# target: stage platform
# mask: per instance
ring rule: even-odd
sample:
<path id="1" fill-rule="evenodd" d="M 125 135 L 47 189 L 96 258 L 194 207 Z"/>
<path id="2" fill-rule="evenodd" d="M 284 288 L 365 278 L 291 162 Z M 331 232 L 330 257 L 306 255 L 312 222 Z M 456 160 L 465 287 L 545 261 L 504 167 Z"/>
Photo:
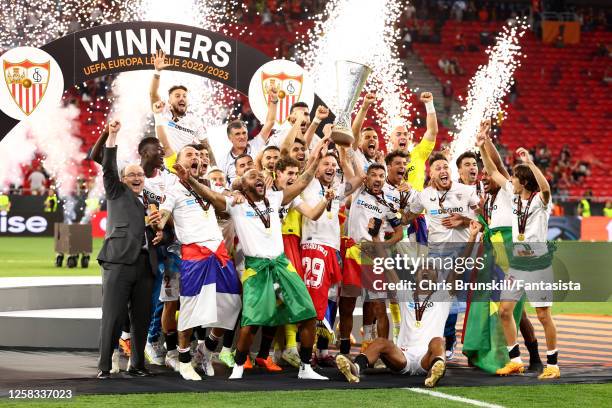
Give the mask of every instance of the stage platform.
<path id="1" fill-rule="evenodd" d="M 0 328 L 0 347 L 24 347 L 75 348 L 92 349 L 98 347 L 98 337 L 101 314 L 102 286 L 101 277 L 96 276 L 59 277 L 34 277 L 0 278 Z"/>
<path id="2" fill-rule="evenodd" d="M 7 395 L 9 389 L 21 388 L 52 389 L 72 389 L 75 395 L 94 394 L 125 394 L 129 393 L 226 391 L 231 392 L 246 391 L 369 388 L 388 388 L 421 387 L 425 377 L 395 375 L 384 369 L 367 371 L 359 384 L 350 384 L 333 368 L 322 369 L 321 373 L 330 377 L 330 381 L 297 380 L 297 369 L 290 367 L 279 373 L 268 373 L 258 368 L 245 372 L 245 377 L 238 381 L 229 381 L 230 370 L 218 362 L 214 363 L 216 375 L 197 382 L 183 380 L 180 375 L 164 367 L 152 366 L 151 369 L 157 376 L 148 378 L 133 378 L 122 372 L 116 375 L 111 380 L 95 380 L 97 353 L 81 351 L 0 351 L 0 397 Z M 574 384 L 607 383 L 612 381 L 612 367 L 595 364 L 577 364 L 561 365 L 562 377 L 557 380 L 545 382 L 537 380 L 535 372 L 511 377 L 497 377 L 457 363 L 450 363 L 446 376 L 441 380 L 440 387 L 449 386 L 493 386 L 516 385 L 535 386 L 543 384 Z M 128 361 L 123 359 L 122 369 Z"/>

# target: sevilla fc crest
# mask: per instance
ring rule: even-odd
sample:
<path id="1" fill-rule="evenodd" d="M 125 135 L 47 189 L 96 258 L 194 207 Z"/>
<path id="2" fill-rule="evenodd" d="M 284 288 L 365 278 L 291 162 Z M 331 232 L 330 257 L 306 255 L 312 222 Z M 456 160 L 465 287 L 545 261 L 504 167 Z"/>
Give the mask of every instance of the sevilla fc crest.
<path id="1" fill-rule="evenodd" d="M 275 87 L 278 91 L 279 102 L 277 105 L 276 123 L 280 125 L 284 123 L 288 117 L 291 106 L 298 101 L 301 95 L 303 80 L 303 75 L 290 75 L 284 72 L 274 73 L 275 74 L 262 71 L 262 76 L 261 80 L 263 88 L 263 93 L 266 104 L 268 101 L 268 91 L 271 87 Z"/>
<path id="2" fill-rule="evenodd" d="M 5 59 L 3 62 L 3 68 L 5 80 L 10 94 L 17 105 L 26 115 L 30 115 L 35 109 L 43 98 L 49 82 L 50 72 L 50 61 L 34 62 L 27 59 L 22 61 L 12 62 Z"/>

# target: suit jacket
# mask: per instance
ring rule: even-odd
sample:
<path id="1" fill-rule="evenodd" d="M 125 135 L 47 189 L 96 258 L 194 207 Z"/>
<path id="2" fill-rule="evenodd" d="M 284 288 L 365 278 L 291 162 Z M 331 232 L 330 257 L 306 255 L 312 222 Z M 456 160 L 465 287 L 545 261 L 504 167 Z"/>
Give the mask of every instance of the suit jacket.
<path id="1" fill-rule="evenodd" d="M 97 258 L 100 264 L 104 262 L 122 264 L 132 264 L 136 262 L 142 249 L 142 238 L 146 230 L 149 252 L 149 258 L 152 269 L 150 273 L 157 274 L 157 251 L 151 242 L 155 234 L 150 227 L 145 228 L 145 210 L 144 205 L 138 196 L 125 184 L 120 179 L 116 162 L 117 147 L 111 148 L 105 148 L 103 159 L 103 179 L 107 202 L 107 222 L 105 238 L 102 248 Z"/>

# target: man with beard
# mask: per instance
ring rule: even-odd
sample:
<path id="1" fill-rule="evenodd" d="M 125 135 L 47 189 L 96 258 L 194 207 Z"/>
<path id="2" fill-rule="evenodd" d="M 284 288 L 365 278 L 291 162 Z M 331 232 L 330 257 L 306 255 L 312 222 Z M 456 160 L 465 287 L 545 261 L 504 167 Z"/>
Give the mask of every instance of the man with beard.
<path id="1" fill-rule="evenodd" d="M 379 142 L 378 135 L 374 128 L 370 127 L 361 128 L 365 119 L 370 106 L 375 102 L 375 96 L 372 92 L 365 95 L 362 105 L 354 119 L 352 126 L 352 131 L 355 139 L 353 145 L 356 159 L 362 166 L 365 174 L 370 164 L 375 163 L 383 164 L 384 153 L 379 148 Z"/>
<path id="2" fill-rule="evenodd" d="M 372 342 L 366 350 L 357 356 L 353 363 L 348 355 L 339 354 L 336 359 L 338 369 L 350 383 L 356 383 L 360 381 L 360 376 L 364 369 L 373 367 L 375 362 L 380 358 L 390 370 L 399 374 L 418 375 L 427 375 L 423 385 L 427 387 L 434 387 L 445 374 L 446 367 L 444 353 L 444 341 L 443 336 L 444 324 L 450 308 L 449 299 L 454 291 L 439 290 L 436 285 L 445 281 L 436 270 L 425 267 L 418 269 L 415 275 L 415 290 L 404 290 L 398 293 L 402 316 L 400 333 L 397 345 L 386 338 L 379 337 Z M 464 254 L 471 252 L 472 247 L 480 230 L 480 225 L 474 221 L 470 226 L 469 241 L 472 245 L 468 245 Z M 444 283 L 452 287 L 456 276 L 454 272 Z"/>
<path id="3" fill-rule="evenodd" d="M 417 217 L 421 212 L 425 211 L 425 217 L 429 230 L 428 241 L 431 247 L 437 248 L 444 243 L 455 243 L 466 242 L 469 237 L 468 225 L 464 223 L 463 219 L 457 222 L 451 215 L 456 213 L 466 218 L 478 208 L 479 201 L 473 188 L 460 183 L 452 182 L 448 160 L 442 153 L 436 153 L 429 159 L 430 173 L 430 185 L 416 195 L 411 203 L 408 215 L 408 221 Z"/>
<path id="4" fill-rule="evenodd" d="M 497 168 L 488 151 L 484 146 L 486 137 L 483 131 L 478 137 L 477 144 L 480 149 L 485 167 L 490 176 L 501 188 L 513 196 L 512 238 L 513 248 L 506 280 L 532 282 L 552 282 L 553 277 L 552 264 L 552 253 L 547 244 L 548 219 L 550 212 L 550 187 L 544 175 L 533 162 L 526 149 L 522 148 L 516 149 L 522 163 L 515 165 L 511 179 L 506 178 Z M 552 291 L 531 291 L 526 294 L 531 305 L 535 307 L 538 318 L 544 329 L 547 346 L 547 365 L 537 379 L 553 379 L 561 377 L 558 365 L 557 334 L 556 327 L 551 315 Z M 515 290 L 504 290 L 500 295 L 500 316 L 505 335 L 510 362 L 495 373 L 504 376 L 525 372 L 517 340 L 517 328 L 513 314 L 516 304 L 523 295 L 524 289 L 520 288 Z"/>
<path id="5" fill-rule="evenodd" d="M 378 248 L 373 248 L 377 252 L 382 252 L 381 246 L 392 246 L 403 238 L 401 219 L 397 217 L 397 211 L 391 202 L 387 201 L 383 192 L 386 176 L 385 166 L 374 162 L 368 168 L 365 185 L 356 192 L 352 197 L 351 207 L 348 218 L 348 233 L 349 239 L 346 244 L 346 253 L 343 265 L 342 285 L 340 307 L 340 333 L 341 339 L 349 338 L 353 325 L 353 314 L 357 297 L 364 293 L 363 319 L 364 339 L 370 342 L 373 338 L 375 320 L 378 337 L 388 338 L 389 332 L 389 323 L 386 311 L 385 294 L 373 290 L 371 283 L 374 276 L 362 273 L 366 270 L 364 264 L 369 261 L 370 253 L 364 256 L 363 247 L 363 242 L 371 242 L 380 243 Z M 393 230 L 392 236 L 388 240 L 384 240 L 384 230 L 383 225 L 386 221 Z M 348 354 L 345 349 L 341 346 L 341 354 Z"/>
<path id="6" fill-rule="evenodd" d="M 190 146 L 186 146 L 178 153 L 176 168 L 180 180 L 166 191 L 165 199 L 160 208 L 161 219 L 156 225 L 157 229 L 162 229 L 172 214 L 177 238 L 181 244 L 180 297 L 181 310 L 178 323 L 179 337 L 179 372 L 185 380 L 202 380 L 191 365 L 190 345 L 192 328 L 201 326 L 213 328 L 203 344 L 198 345 L 198 351 L 202 356 L 202 368 L 207 376 L 213 376 L 212 355 L 225 329 L 233 329 L 241 308 L 239 282 L 236 272 L 223 243 L 223 237 L 216 219 L 215 209 L 222 212 L 225 208 L 225 196 L 207 188 L 201 189 L 197 179 L 200 162 L 197 150 Z"/>
<path id="7" fill-rule="evenodd" d="M 172 167 L 176 161 L 176 150 L 173 148 L 168 135 L 168 128 L 165 124 L 163 114 L 166 104 L 162 100 L 155 102 L 152 106 L 152 110 L 154 114 L 155 124 L 155 131 L 156 135 L 163 147 L 164 162 L 165 162 L 167 168 L 172 169 Z M 207 165 L 211 163 L 215 163 L 214 155 L 207 139 L 201 140 L 194 139 L 194 140 L 186 144 L 192 144 L 196 146 L 199 146 L 197 150 L 203 152 L 205 149 L 207 157 Z"/>
<path id="8" fill-rule="evenodd" d="M 280 146 L 281 157 L 290 157 L 295 160 L 297 160 L 300 165 L 300 172 L 304 169 L 306 162 L 308 147 L 307 143 L 304 140 L 302 134 L 302 126 L 310 121 L 307 113 L 300 109 L 296 109 L 290 116 L 289 121 L 292 122 L 292 126 L 286 134 Z"/>
<path id="9" fill-rule="evenodd" d="M 282 126 L 280 130 L 270 138 L 268 145 L 272 145 L 278 147 L 281 151 L 281 155 L 285 155 L 292 147 L 295 140 L 302 140 L 307 148 L 310 150 L 314 148 L 320 139 L 315 133 L 322 120 L 328 117 L 329 111 L 326 107 L 322 106 L 317 107 L 314 120 L 311 123 L 310 116 L 310 109 L 306 103 L 301 101 L 293 104 L 290 109 L 290 114 L 286 122 Z M 303 117 L 302 121 L 296 121 L 298 117 Z M 293 128 L 297 125 L 297 128 Z"/>
<path id="10" fill-rule="evenodd" d="M 282 206 L 290 203 L 300 194 L 313 178 L 323 149 L 328 147 L 329 139 L 325 138 L 317 146 L 313 153 L 314 158 L 298 180 L 281 191 L 267 191 L 262 173 L 251 169 L 241 179 L 241 189 L 247 202 L 243 204 L 231 206 L 228 199 L 226 209 L 234 220 L 237 234 L 245 254 L 245 270 L 242 277 L 243 287 L 243 305 L 241 326 L 235 359 L 235 365 L 230 379 L 242 379 L 245 364 L 256 326 L 275 327 L 291 323 L 299 325 L 301 342 L 300 355 L 301 361 L 298 378 L 324 380 L 328 379 L 313 371 L 310 365 L 315 332 L 315 310 L 304 284 L 284 253 L 281 222 L 279 214 Z"/>
<path id="11" fill-rule="evenodd" d="M 303 280 L 304 276 L 300 251 L 300 244 L 302 224 L 302 215 L 313 220 L 318 220 L 325 210 L 328 203 L 335 197 L 335 192 L 331 189 L 326 189 L 325 195 L 314 208 L 305 203 L 299 195 L 290 204 L 281 208 L 282 234 L 285 254 Z M 299 176 L 299 162 L 288 157 L 284 157 L 277 162 L 275 171 L 276 177 L 272 186 L 273 191 L 281 191 L 295 183 Z M 300 358 L 297 349 L 296 336 L 297 328 L 294 324 L 285 325 L 285 348 L 281 355 L 280 347 L 275 354 L 274 362 L 278 363 L 281 359 L 298 369 L 300 364 Z"/>
<path id="12" fill-rule="evenodd" d="M 495 253 L 495 268 L 499 268 L 502 276 L 507 270 L 508 266 L 505 243 L 512 242 L 512 195 L 500 187 L 490 176 L 487 171 L 483 169 L 482 178 L 483 190 L 485 194 L 480 221 L 484 226 L 483 242 Z M 520 320 L 520 329 L 530 356 L 529 371 L 542 372 L 543 366 L 538 351 L 538 343 L 533 326 L 521 305 L 522 312 Z M 470 310 L 470 316 L 466 316 L 467 322 L 463 351 L 469 358 L 476 357 L 480 353 L 488 354 L 489 350 L 482 350 L 480 333 L 476 332 L 474 339 L 475 343 L 472 345 L 470 326 L 472 316 L 479 304 L 472 303 Z M 504 166 L 501 157 L 489 137 L 490 121 L 481 123 L 479 134 L 484 135 L 484 143 L 482 148 L 487 150 L 488 154 L 492 159 L 497 169 L 504 177 L 509 178 L 509 175 Z M 483 313 L 489 314 L 489 303 L 483 301 L 485 309 Z M 481 321 L 480 316 L 474 315 L 475 322 Z M 516 308 L 513 314 L 517 314 Z M 478 330 L 482 329 L 478 326 Z"/>
<path id="13" fill-rule="evenodd" d="M 202 122 L 192 113 L 187 111 L 188 107 L 188 89 L 183 85 L 173 85 L 168 92 L 168 104 L 158 105 L 164 110 L 155 115 L 156 127 L 162 127 L 167 131 L 170 147 L 177 153 L 183 146 L 205 138 L 201 133 Z M 153 63 L 155 70 L 150 87 L 150 103 L 155 112 L 155 104 L 161 100 L 159 93 L 160 78 L 162 70 L 171 65 L 165 62 L 166 57 L 164 51 L 158 50 L 153 55 Z"/>
<path id="14" fill-rule="evenodd" d="M 317 311 L 317 320 L 322 323 L 328 306 L 329 289 L 341 281 L 342 275 L 338 261 L 341 244 L 341 238 L 339 214 L 341 203 L 363 184 L 363 174 L 360 166 L 355 163 L 349 156 L 353 151 L 340 146 L 340 163 L 344 176 L 344 183 L 336 183 L 338 159 L 333 152 L 327 152 L 319 164 L 315 178 L 304 191 L 303 195 L 305 202 L 314 207 L 320 199 L 325 196 L 326 189 L 332 188 L 338 192 L 335 198 L 328 204 L 324 215 L 317 220 L 303 219 L 301 244 L 302 262 L 304 269 L 304 280 Z M 318 365 L 334 366 L 334 359 L 328 352 L 328 345 L 329 339 L 325 336 L 319 335 L 317 346 L 317 361 Z M 350 333 L 341 338 L 341 349 L 348 353 L 350 349 Z M 323 132 L 331 134 L 331 125 Z M 342 297 L 340 303 L 342 308 Z"/>

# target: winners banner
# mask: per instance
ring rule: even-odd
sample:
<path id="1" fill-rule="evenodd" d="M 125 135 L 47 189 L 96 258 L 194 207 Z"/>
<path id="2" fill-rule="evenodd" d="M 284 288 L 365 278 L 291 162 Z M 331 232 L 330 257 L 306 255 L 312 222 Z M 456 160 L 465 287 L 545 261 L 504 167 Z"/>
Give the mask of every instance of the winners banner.
<path id="1" fill-rule="evenodd" d="M 44 87 L 51 87 L 63 80 L 61 86 L 65 90 L 75 85 L 101 76 L 136 70 L 153 70 L 152 54 L 157 50 L 164 50 L 170 65 L 167 69 L 189 73 L 220 82 L 248 96 L 251 78 L 261 66 L 271 60 L 264 53 L 237 40 L 215 32 L 191 26 L 158 22 L 125 22 L 96 27 L 72 33 L 38 48 L 28 47 L 6 64 L 13 63 L 16 67 L 9 67 L 6 76 L 8 82 L 21 84 L 29 81 L 36 85 L 33 89 L 43 89 L 36 81 L 36 74 L 44 79 Z M 0 142 L 18 122 L 16 116 L 0 112 Z M 47 72 L 41 67 L 34 67 L 31 63 L 41 63 L 45 56 L 47 61 L 53 61 Z M 24 114 L 30 114 L 29 109 L 36 106 L 29 100 L 25 112 L 18 111 L 22 120 Z M 31 99 L 46 97 L 42 91 L 33 95 Z M 22 95 L 16 92 L 16 104 L 22 103 Z M 32 61 L 27 66 L 22 61 Z"/>

